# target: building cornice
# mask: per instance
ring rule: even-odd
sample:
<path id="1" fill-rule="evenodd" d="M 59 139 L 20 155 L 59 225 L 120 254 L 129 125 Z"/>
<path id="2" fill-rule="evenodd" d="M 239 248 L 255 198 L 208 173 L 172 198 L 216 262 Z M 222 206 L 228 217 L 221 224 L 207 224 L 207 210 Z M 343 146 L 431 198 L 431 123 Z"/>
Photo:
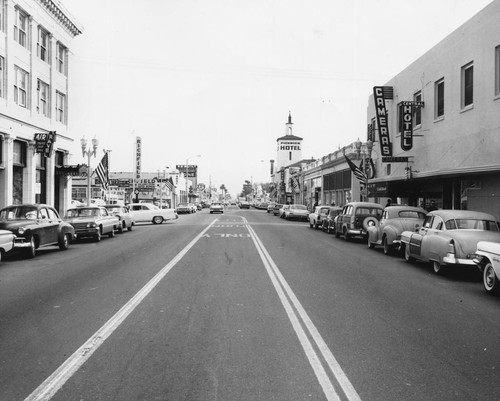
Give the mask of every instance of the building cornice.
<path id="1" fill-rule="evenodd" d="M 76 21 L 74 17 L 70 14 L 58 0 L 35 0 L 50 14 L 74 37 L 82 33 L 84 29 Z"/>

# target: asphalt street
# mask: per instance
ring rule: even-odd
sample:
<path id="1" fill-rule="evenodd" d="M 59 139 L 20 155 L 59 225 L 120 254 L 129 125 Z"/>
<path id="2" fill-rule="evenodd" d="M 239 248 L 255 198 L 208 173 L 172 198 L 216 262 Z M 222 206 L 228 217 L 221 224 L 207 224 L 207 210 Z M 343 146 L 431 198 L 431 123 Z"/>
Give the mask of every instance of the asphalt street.
<path id="1" fill-rule="evenodd" d="M 0 265 L 0 400 L 15 400 L 229 400 L 500 400 L 499 347 L 500 299 L 485 295 L 478 270 L 463 268 L 438 277 L 426 263 L 408 263 L 398 256 L 385 256 L 380 249 L 370 250 L 363 241 L 348 242 L 309 227 L 305 222 L 286 221 L 260 210 L 228 207 L 223 214 L 212 215 L 206 210 L 161 225 L 143 224 L 114 238 L 104 238 L 101 242 L 83 241 L 71 244 L 69 250 L 41 249 L 32 261 L 9 255 Z"/>

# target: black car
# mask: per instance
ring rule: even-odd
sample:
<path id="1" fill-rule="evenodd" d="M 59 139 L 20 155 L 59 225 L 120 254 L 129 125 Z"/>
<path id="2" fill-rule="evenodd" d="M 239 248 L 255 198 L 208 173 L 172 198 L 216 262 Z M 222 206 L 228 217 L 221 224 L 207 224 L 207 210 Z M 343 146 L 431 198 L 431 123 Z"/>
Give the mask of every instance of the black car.
<path id="1" fill-rule="evenodd" d="M 21 204 L 19 205 L 12 205 L 0 210 L 0 229 L 8 230 L 12 232 L 16 235 L 14 250 L 19 250 L 24 253 L 27 257 L 34 257 L 36 249 L 47 246 L 58 246 L 62 250 L 66 250 L 69 246 L 70 241 L 75 238 L 75 232 L 73 227 L 68 223 L 62 220 L 57 211 L 52 206 L 41 204 Z"/>

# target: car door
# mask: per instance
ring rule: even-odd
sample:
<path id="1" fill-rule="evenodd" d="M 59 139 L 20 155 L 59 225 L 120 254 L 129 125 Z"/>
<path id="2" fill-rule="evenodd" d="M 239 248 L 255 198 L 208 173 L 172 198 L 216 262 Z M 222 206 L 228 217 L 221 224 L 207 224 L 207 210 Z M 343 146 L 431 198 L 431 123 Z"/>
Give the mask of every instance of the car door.
<path id="1" fill-rule="evenodd" d="M 45 207 L 41 207 L 38 212 L 39 220 L 39 224 L 37 229 L 38 233 L 39 241 L 40 246 L 41 246 L 57 242 L 58 238 L 58 233 L 59 221 L 57 213 L 50 210 L 50 208 Z"/>
<path id="2" fill-rule="evenodd" d="M 444 229 L 444 222 L 440 216 L 433 216 L 431 226 L 427 230 L 425 236 L 422 237 L 421 252 L 421 259 L 426 261 L 431 260 L 440 260 L 443 255 L 439 256 L 442 252 L 442 246 L 444 239 L 441 235 Z"/>
<path id="3" fill-rule="evenodd" d="M 409 245 L 410 255 L 416 257 L 421 260 L 422 256 L 422 243 L 424 238 L 429 234 L 428 239 L 432 235 L 432 231 L 429 233 L 430 228 L 431 229 L 434 218 L 434 215 L 427 215 L 422 226 L 418 232 L 412 234 L 410 238 Z"/>

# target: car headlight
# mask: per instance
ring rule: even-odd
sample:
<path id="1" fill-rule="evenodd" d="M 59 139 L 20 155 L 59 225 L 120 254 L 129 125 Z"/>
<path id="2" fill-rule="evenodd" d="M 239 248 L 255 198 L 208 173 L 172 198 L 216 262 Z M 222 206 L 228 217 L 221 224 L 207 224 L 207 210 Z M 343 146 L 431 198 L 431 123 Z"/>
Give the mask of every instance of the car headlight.
<path id="1" fill-rule="evenodd" d="M 26 229 L 24 227 L 20 227 L 18 230 L 18 234 L 21 235 L 23 235 L 25 233 Z"/>
<path id="2" fill-rule="evenodd" d="M 92 222 L 87 224 L 87 228 L 96 228 L 97 226 L 95 222 Z"/>

